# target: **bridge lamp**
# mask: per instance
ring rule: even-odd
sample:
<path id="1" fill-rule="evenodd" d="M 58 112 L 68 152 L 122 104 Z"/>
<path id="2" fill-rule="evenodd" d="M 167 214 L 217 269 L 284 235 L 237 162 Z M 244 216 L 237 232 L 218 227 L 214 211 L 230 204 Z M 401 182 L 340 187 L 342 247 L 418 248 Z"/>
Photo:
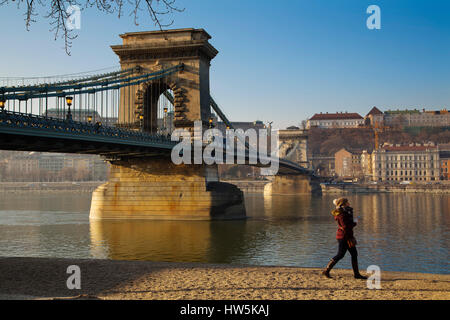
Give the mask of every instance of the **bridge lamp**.
<path id="1" fill-rule="evenodd" d="M 163 122 L 163 129 L 165 133 L 166 130 L 166 121 L 168 109 L 169 108 L 165 107 L 163 109 L 164 113 Z"/>
<path id="2" fill-rule="evenodd" d="M 0 100 L 0 107 L 2 111 L 4 110 L 5 106 L 5 101 L 2 97 Z"/>
<path id="3" fill-rule="evenodd" d="M 143 114 L 139 115 L 139 117 L 141 129 L 142 130 L 144 116 L 142 115 Z"/>
<path id="4" fill-rule="evenodd" d="M 69 96 L 66 97 L 66 102 L 69 107 L 72 105 L 73 97 Z"/>
<path id="5" fill-rule="evenodd" d="M 68 106 L 67 119 L 68 120 L 72 120 L 72 117 L 70 108 L 72 104 L 73 100 L 73 97 L 69 96 L 66 97 L 66 102 Z"/>
<path id="6" fill-rule="evenodd" d="M 92 116 L 88 116 L 87 119 L 90 124 L 92 120 Z"/>

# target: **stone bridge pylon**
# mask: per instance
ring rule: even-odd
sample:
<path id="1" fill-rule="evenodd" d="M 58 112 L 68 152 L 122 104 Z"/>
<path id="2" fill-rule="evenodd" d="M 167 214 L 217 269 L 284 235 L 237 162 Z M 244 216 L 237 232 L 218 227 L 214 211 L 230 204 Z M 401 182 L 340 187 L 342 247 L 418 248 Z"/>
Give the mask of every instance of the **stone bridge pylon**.
<path id="1" fill-rule="evenodd" d="M 218 182 L 217 165 L 173 164 L 168 152 L 144 157 L 124 157 L 110 161 L 111 167 L 109 181 L 95 190 L 92 198 L 90 219 L 232 219 L 245 217 L 243 193 L 234 185 Z M 119 57 L 122 70 L 136 68 L 136 73 L 156 72 L 175 66 L 183 65 L 182 71 L 152 81 L 120 89 L 120 97 L 118 117 L 118 125 L 154 133 L 160 124 L 162 109 L 160 97 L 169 91 L 172 96 L 173 102 L 170 121 L 174 128 L 186 128 L 192 131 L 195 121 L 202 121 L 205 127 L 209 124 L 210 112 L 210 101 L 209 78 L 210 61 L 219 53 L 208 41 L 211 36 L 202 29 L 176 29 L 177 30 L 140 32 L 122 34 L 123 44 L 110 46 Z"/>
<path id="2" fill-rule="evenodd" d="M 183 64 L 183 71 L 151 82 L 146 82 L 134 87 L 121 89 L 119 113 L 119 123 L 125 124 L 138 125 L 140 121 L 139 117 L 143 116 L 144 127 L 146 131 L 155 131 L 157 124 L 156 118 L 158 113 L 158 98 L 169 89 L 174 97 L 174 126 L 178 128 L 187 127 L 192 127 L 194 121 L 201 120 L 206 125 L 210 117 L 210 101 L 209 78 L 210 61 L 219 53 L 208 41 L 211 37 L 204 29 L 179 29 L 177 30 L 141 32 L 122 34 L 123 44 L 110 46 L 119 57 L 122 70 L 138 67 L 142 73 L 158 71 Z"/>

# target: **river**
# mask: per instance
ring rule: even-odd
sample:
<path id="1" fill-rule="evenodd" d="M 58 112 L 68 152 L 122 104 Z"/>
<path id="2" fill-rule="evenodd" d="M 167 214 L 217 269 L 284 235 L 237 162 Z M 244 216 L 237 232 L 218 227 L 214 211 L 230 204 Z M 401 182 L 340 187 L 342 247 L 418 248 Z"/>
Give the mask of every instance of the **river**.
<path id="1" fill-rule="evenodd" d="M 324 267 L 337 250 L 337 243 L 335 239 L 336 225 L 331 214 L 333 196 L 325 195 L 321 197 L 283 195 L 266 197 L 261 194 L 245 194 L 248 219 L 239 221 L 119 221 L 89 222 L 90 193 L 60 192 L 50 194 L 31 193 L 27 194 L 0 194 L 0 256 L 88 258 L 131 260 L 172 261 L 311 267 Z M 348 196 L 358 218 L 358 224 L 355 230 L 358 246 L 360 270 L 370 265 L 378 265 L 382 270 L 449 274 L 450 270 L 449 262 L 450 228 L 450 195 L 418 194 L 361 194 Z M 350 257 L 348 253 L 336 268 L 351 268 Z"/>

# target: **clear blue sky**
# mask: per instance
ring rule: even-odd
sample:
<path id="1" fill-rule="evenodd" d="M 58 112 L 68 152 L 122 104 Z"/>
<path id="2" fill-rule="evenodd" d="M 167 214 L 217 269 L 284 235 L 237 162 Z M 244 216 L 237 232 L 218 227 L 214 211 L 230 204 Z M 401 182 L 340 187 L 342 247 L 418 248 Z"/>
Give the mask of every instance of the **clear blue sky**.
<path id="1" fill-rule="evenodd" d="M 432 109 L 450 106 L 450 0 L 385 0 L 296 0 L 271 1 L 253 0 L 178 0 L 178 6 L 186 10 L 172 15 L 175 21 L 171 28 L 204 28 L 212 37 L 211 42 L 220 52 L 211 65 L 211 93 L 232 121 L 252 121 L 257 119 L 275 122 L 276 127 L 295 125 L 317 112 L 350 111 L 365 115 L 373 105 L 381 109 L 411 107 Z M 10 5 L 0 7 L 0 27 L 2 31 L 2 45 L 0 64 L 0 76 L 37 76 L 80 72 L 118 65 L 118 60 L 109 46 L 121 42 L 118 34 L 136 31 L 155 30 L 155 26 L 141 12 L 140 25 L 135 27 L 132 18 L 126 15 L 119 19 L 115 16 L 98 13 L 94 8 L 82 13 L 81 28 L 73 45 L 71 57 L 65 54 L 62 39 L 54 40 L 47 21 L 39 17 L 28 33 L 25 28 L 23 12 Z M 369 30 L 366 26 L 366 7 L 376 3 L 381 9 L 381 30 Z"/>

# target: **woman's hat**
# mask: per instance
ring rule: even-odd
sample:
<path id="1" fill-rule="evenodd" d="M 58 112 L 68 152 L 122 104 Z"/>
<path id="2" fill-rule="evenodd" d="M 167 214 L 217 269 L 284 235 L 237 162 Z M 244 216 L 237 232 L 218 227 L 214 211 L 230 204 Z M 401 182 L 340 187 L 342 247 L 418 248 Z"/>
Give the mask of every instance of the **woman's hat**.
<path id="1" fill-rule="evenodd" d="M 348 199 L 346 198 L 340 198 L 335 200 L 338 200 L 336 201 L 336 205 L 337 207 L 341 207 L 342 206 L 348 202 Z M 334 204 L 334 201 L 333 202 Z"/>

